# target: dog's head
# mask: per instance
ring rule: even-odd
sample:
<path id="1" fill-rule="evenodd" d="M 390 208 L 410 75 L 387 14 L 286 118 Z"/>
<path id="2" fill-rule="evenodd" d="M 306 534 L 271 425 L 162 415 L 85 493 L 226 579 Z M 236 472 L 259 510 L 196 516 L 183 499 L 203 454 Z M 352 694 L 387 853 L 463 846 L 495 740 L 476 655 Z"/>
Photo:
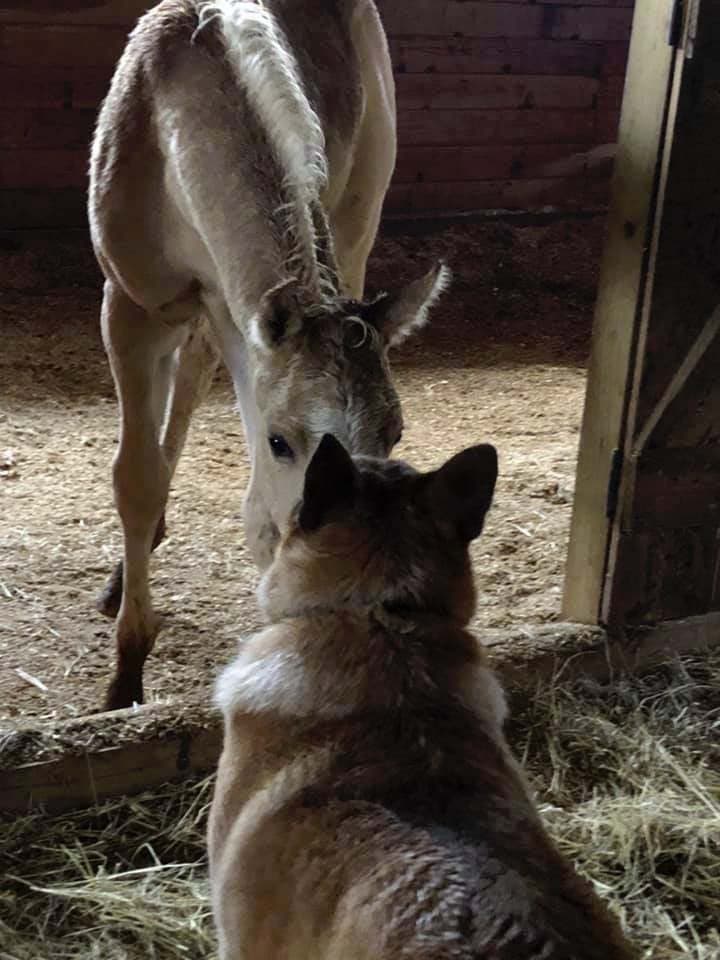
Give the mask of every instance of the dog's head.
<path id="1" fill-rule="evenodd" d="M 366 609 L 382 607 L 389 612 L 435 613 L 465 624 L 474 612 L 475 596 L 468 548 L 471 541 L 480 535 L 492 500 L 497 474 L 497 456 L 495 448 L 485 443 L 460 452 L 438 469 L 422 474 L 403 462 L 351 456 L 333 436 L 326 433 L 312 458 L 305 473 L 303 497 L 293 512 L 273 564 L 262 579 L 259 596 L 262 608 L 271 620 L 312 609 Z"/>

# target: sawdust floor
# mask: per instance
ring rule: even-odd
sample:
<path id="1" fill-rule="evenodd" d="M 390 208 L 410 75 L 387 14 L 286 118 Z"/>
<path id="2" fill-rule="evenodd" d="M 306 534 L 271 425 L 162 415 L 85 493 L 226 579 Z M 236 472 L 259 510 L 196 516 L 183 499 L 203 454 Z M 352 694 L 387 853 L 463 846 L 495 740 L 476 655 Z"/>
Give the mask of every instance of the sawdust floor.
<path id="1" fill-rule="evenodd" d="M 436 310 L 431 327 L 395 357 L 395 371 L 408 425 L 399 454 L 422 468 L 432 466 L 465 445 L 488 440 L 499 446 L 502 473 L 486 533 L 474 549 L 480 600 L 476 626 L 491 627 L 558 619 L 598 261 L 605 222 L 600 218 L 547 224 L 488 222 L 420 230 L 396 227 L 378 243 L 370 268 L 369 287 L 384 287 L 417 275 L 432 257 L 444 256 L 455 271 L 455 283 Z M 122 546 L 108 475 L 116 441 L 117 415 L 111 379 L 98 334 L 99 277 L 84 237 L 0 237 L 0 644 L 0 729 L 88 714 L 99 706 L 113 655 L 112 624 L 95 612 L 94 600 Z M 166 621 L 146 671 L 147 700 L 177 702 L 203 694 L 218 668 L 231 657 L 238 637 L 258 624 L 253 592 L 256 578 L 245 549 L 239 513 L 248 471 L 243 436 L 224 374 L 196 416 L 171 496 L 168 518 L 170 536 L 157 552 L 153 570 L 154 597 Z"/>

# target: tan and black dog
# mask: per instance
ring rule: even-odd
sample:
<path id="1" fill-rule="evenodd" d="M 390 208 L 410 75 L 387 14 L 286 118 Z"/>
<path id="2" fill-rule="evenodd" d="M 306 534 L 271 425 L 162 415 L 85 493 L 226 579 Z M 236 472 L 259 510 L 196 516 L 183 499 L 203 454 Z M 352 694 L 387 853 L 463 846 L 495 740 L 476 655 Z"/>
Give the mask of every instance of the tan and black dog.
<path id="1" fill-rule="evenodd" d="M 213 902 L 223 960 L 627 960 L 636 955 L 604 906 L 553 845 L 543 827 L 524 778 L 502 734 L 505 699 L 477 640 L 466 628 L 476 604 L 468 544 L 481 533 L 498 474 L 496 451 L 486 444 L 463 451 L 438 470 L 422 474 L 402 463 L 351 457 L 329 434 L 324 438 L 307 468 L 303 496 L 258 593 L 269 626 L 243 642 L 238 658 L 222 673 L 216 692 L 227 726 L 209 831 Z"/>

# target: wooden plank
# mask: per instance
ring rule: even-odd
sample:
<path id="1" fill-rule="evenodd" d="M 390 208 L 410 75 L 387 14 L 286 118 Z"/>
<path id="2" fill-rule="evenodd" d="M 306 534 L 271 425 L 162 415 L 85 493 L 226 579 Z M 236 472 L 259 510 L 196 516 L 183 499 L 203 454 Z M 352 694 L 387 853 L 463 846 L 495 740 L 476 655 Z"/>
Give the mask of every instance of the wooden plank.
<path id="1" fill-rule="evenodd" d="M 23 813 L 42 807 L 49 813 L 90 805 L 97 801 L 150 789 L 170 780 L 210 772 L 217 764 L 223 732 L 218 717 L 213 721 L 201 707 L 202 721 L 197 720 L 198 706 L 190 704 L 173 718 L 169 718 L 161 731 L 139 740 L 124 739 L 113 748 L 90 748 L 80 754 L 67 754 L 50 761 L 34 762 L 3 770 L 0 780 L 0 812 Z M 613 635 L 599 628 L 570 623 L 523 625 L 516 629 L 483 631 L 482 639 L 492 665 L 513 700 L 526 698 L 529 691 L 561 674 L 564 678 L 590 675 L 603 682 L 617 670 L 641 670 L 653 666 L 670 655 L 700 652 L 720 644 L 720 613 L 702 617 L 685 619 Z M 97 724 L 117 722 L 117 713 L 93 717 Z M 141 707 L 146 717 L 152 717 L 153 706 Z"/>
<path id="2" fill-rule="evenodd" d="M 637 0 L 613 182 L 606 247 L 604 253 L 595 312 L 592 348 L 580 444 L 563 601 L 564 617 L 583 622 L 598 621 L 610 526 L 606 514 L 607 494 L 613 451 L 620 446 L 626 409 L 627 391 L 638 318 L 638 306 L 646 265 L 646 246 L 652 226 L 654 186 L 657 178 L 673 64 L 673 52 L 666 42 L 672 3 L 668 0 Z"/>
<path id="3" fill-rule="evenodd" d="M 107 92 L 112 74 L 111 68 L 102 67 L 14 66 L 0 65 L 0 87 L 3 91 L 3 99 L 0 109 L 39 108 L 69 109 L 74 108 L 97 108 Z"/>
<path id="4" fill-rule="evenodd" d="M 682 358 L 677 368 L 654 407 L 649 412 L 644 422 L 636 425 L 636 434 L 632 439 L 633 454 L 638 457 L 646 447 L 660 422 L 666 415 L 686 387 L 691 377 L 696 374 L 702 362 L 707 360 L 708 351 L 713 345 L 717 349 L 720 330 L 720 305 L 717 305 L 696 338 Z M 712 356 L 712 377 L 714 382 L 717 374 L 717 356 Z M 702 435 L 692 437 L 693 441 L 699 442 L 703 439 Z M 713 408 L 713 419 L 715 419 L 716 408 Z"/>
<path id="5" fill-rule="evenodd" d="M 419 74 L 400 74 L 396 78 L 398 110 L 439 109 L 530 109 L 534 108 L 593 109 L 600 83 L 595 79 L 579 77 L 550 77 L 459 75 L 446 74 L 438 76 Z"/>
<path id="6" fill-rule="evenodd" d="M 599 86 L 596 103 L 598 109 L 607 113 L 612 113 L 616 112 L 619 119 L 619 113 L 622 103 L 622 99 L 625 79 L 623 75 L 605 77 L 600 81 Z"/>
<path id="7" fill-rule="evenodd" d="M 0 189 L 27 189 L 38 188 L 49 190 L 68 188 L 85 188 L 87 184 L 87 175 L 89 159 L 87 149 L 75 150 L 0 150 Z"/>
<path id="8" fill-rule="evenodd" d="M 432 182 L 467 182 L 485 180 L 520 179 L 536 179 L 577 176 L 584 173 L 589 162 L 589 154 L 583 144 L 532 144 L 525 146 L 423 147 L 404 147 L 399 153 L 393 183 Z"/>
<path id="9" fill-rule="evenodd" d="M 0 5 L 0 11 L 16 11 L 20 12 L 52 14 L 77 11 L 86 11 L 96 8 L 108 7 L 108 0 L 65 0 L 60 6 L 56 0 L 1 0 Z"/>
<path id="10" fill-rule="evenodd" d="M 637 409 L 634 429 L 641 430 L 667 390 L 679 366 L 706 329 L 712 342 L 715 338 L 709 319 L 720 301 L 720 276 L 718 272 L 718 236 L 720 232 L 720 197 L 707 177 L 698 175 L 699 171 L 716 169 L 720 161 L 720 52 L 716 40 L 712 46 L 713 24 L 706 23 L 710 13 L 705 13 L 708 52 L 702 57 L 702 48 L 685 64 L 683 81 L 678 94 L 678 127 L 663 189 L 664 210 L 662 232 L 658 233 L 653 263 L 652 298 L 648 298 L 641 334 L 645 356 L 638 359 L 642 366 L 637 372 Z M 694 414 L 687 410 L 686 426 L 692 431 Z"/>
<path id="11" fill-rule="evenodd" d="M 699 446 L 669 449 L 663 448 L 643 451 L 628 465 L 633 475 L 622 522 L 624 530 L 629 533 L 638 526 L 654 528 L 659 527 L 674 529 L 691 526 L 720 527 L 720 450 L 714 446 Z"/>
<path id="12" fill-rule="evenodd" d="M 398 115 L 398 141 L 401 147 L 408 145 L 459 145 L 549 143 L 593 143 L 595 139 L 595 118 L 592 111 L 581 110 L 456 110 L 408 111 Z"/>
<path id="13" fill-rule="evenodd" d="M 0 65 L 6 66 L 33 67 L 39 66 L 72 68 L 114 66 L 126 45 L 128 28 L 100 28 L 88 26 L 0 26 Z"/>
<path id="14" fill-rule="evenodd" d="M 544 8 L 552 12 L 545 22 L 549 35 L 556 39 L 569 39 L 613 43 L 625 42 L 629 36 L 633 20 L 633 8 L 552 6 Z M 647 26 L 653 33 L 657 24 Z"/>
<path id="15" fill-rule="evenodd" d="M 596 6 L 603 7 L 633 7 L 635 0 L 562 0 L 562 6 L 577 7 Z M 558 0 L 536 0 L 536 2 L 546 4 L 557 4 Z"/>
<path id="16" fill-rule="evenodd" d="M 483 641 L 491 657 L 491 661 L 511 695 L 511 710 L 514 696 L 522 699 L 540 683 L 553 680 L 559 673 L 563 678 L 590 676 L 604 683 L 618 671 L 644 671 L 676 655 L 702 653 L 720 645 L 720 614 L 713 613 L 700 617 L 684 618 L 647 627 L 638 627 L 614 634 L 600 628 L 587 628 L 575 623 L 561 623 L 525 627 L 521 630 L 493 631 Z"/>
<path id="17" fill-rule="evenodd" d="M 717 3 L 702 0 L 686 11 L 685 27 L 694 20 L 693 12 L 700 12 L 692 59 L 687 58 L 681 42 L 668 123 L 672 145 L 664 160 L 657 194 L 663 218 L 656 225 L 652 239 L 624 449 L 628 463 L 651 452 L 680 447 L 697 448 L 698 457 L 720 440 L 720 386 L 717 375 L 720 352 L 716 309 L 720 299 L 720 275 L 717 268 L 717 238 L 720 227 L 720 196 L 711 181 L 699 171 L 716 169 L 720 161 L 720 49 L 717 32 Z M 603 605 L 603 618 L 612 623 L 681 615 L 699 615 L 718 608 L 718 570 L 720 560 L 715 499 L 703 489 L 717 483 L 717 471 L 707 462 L 707 479 L 698 488 L 696 510 L 686 526 L 675 525 L 670 533 L 657 517 L 646 523 L 636 514 L 642 507 L 637 498 L 632 473 L 624 470 L 619 496 L 622 509 L 613 529 Z M 636 557 L 640 559 L 643 584 L 628 581 L 628 570 Z M 675 510 L 681 517 L 686 511 L 684 485 L 678 485 Z M 704 503 L 704 521 L 698 519 Z"/>
<path id="18" fill-rule="evenodd" d="M 598 143 L 617 143 L 619 136 L 620 110 L 611 110 L 599 109 L 596 113 L 595 138 Z"/>
<path id="19" fill-rule="evenodd" d="M 42 67 L 38 66 L 22 67 L 0 65 L 0 87 L 3 91 L 3 99 L 0 109 L 35 108 L 51 108 L 60 109 L 71 107 L 71 88 L 72 72 L 71 68 Z"/>
<path id="20" fill-rule="evenodd" d="M 37 24 L 128 25 L 132 25 L 142 13 L 154 5 L 152 0 L 99 0 L 99 2 L 81 2 L 74 0 L 60 4 L 39 2 L 35 0 L 15 0 L 11 2 L 4 0 L 0 5 L 0 24 Z"/>
<path id="21" fill-rule="evenodd" d="M 542 32 L 545 15 L 541 7 L 504 2 L 489 2 L 485 0 L 443 0 L 442 4 L 435 0 L 413 0 L 412 4 L 399 3 L 395 0 L 378 0 L 378 6 L 387 34 L 406 34 L 411 33 L 447 37 L 455 34 L 478 37 L 539 37 Z"/>
<path id="22" fill-rule="evenodd" d="M 30 229 L 87 228 L 86 190 L 74 188 L 50 190 L 44 189 L 8 189 L 0 190 L 0 223 L 4 229 Z"/>
<path id="23" fill-rule="evenodd" d="M 603 45 L 605 52 L 605 56 L 602 73 L 603 76 L 625 76 L 628 62 L 630 36 L 624 36 L 620 39 L 607 42 Z"/>
<path id="24" fill-rule="evenodd" d="M 610 198 L 611 170 L 607 171 L 606 175 L 590 170 L 586 179 L 584 189 L 584 203 L 587 210 L 596 210 L 605 209 L 609 206 Z"/>
<path id="25" fill-rule="evenodd" d="M 566 75 L 596 77 L 607 72 L 610 68 L 624 74 L 627 45 L 615 44 L 613 48 L 608 44 L 571 40 L 555 40 L 546 37 L 532 38 L 484 38 L 461 36 L 431 37 L 414 34 L 390 36 L 389 43 L 396 74 L 475 74 Z"/>
<path id="26" fill-rule="evenodd" d="M 54 812 L 88 806 L 113 797 L 137 793 L 176 779 L 208 773 L 216 766 L 222 744 L 222 727 L 218 719 L 212 727 L 200 727 L 161 738 L 127 742 L 120 745 L 78 755 L 68 755 L 56 760 L 34 763 L 4 771 L 0 788 L 0 810 L 21 813 L 40 807 Z"/>
<path id="27" fill-rule="evenodd" d="M 633 626 L 690 616 L 698 609 L 707 611 L 718 609 L 720 599 L 717 595 L 716 566 L 718 539 L 717 527 L 709 526 L 709 518 L 706 524 L 681 527 L 663 527 L 654 522 L 647 525 L 636 522 L 630 533 L 619 529 L 616 537 L 617 551 L 613 568 L 612 604 L 603 618 L 613 627 Z"/>
<path id="28" fill-rule="evenodd" d="M 409 213 L 415 215 L 465 213 L 491 209 L 524 210 L 537 210 L 549 206 L 567 210 L 577 210 L 586 209 L 585 196 L 585 184 L 582 177 L 574 181 L 565 179 L 511 180 L 467 182 L 395 184 L 389 189 L 384 210 L 386 215 Z"/>
<path id="29" fill-rule="evenodd" d="M 2 123 L 0 127 L 0 149 L 39 148 L 61 149 L 86 147 L 90 142 L 97 112 L 93 109 L 64 110 L 38 109 L 36 110 L 7 110 L 1 112 Z"/>

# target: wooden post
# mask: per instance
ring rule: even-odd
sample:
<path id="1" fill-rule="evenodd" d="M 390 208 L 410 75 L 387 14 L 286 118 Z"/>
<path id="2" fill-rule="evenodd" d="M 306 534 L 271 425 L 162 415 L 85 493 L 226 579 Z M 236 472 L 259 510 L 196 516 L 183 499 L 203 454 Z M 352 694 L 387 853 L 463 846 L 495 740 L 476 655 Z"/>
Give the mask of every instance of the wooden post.
<path id="1" fill-rule="evenodd" d="M 637 0 L 620 126 L 607 239 L 596 304 L 592 348 L 576 478 L 576 488 L 566 572 L 563 613 L 567 619 L 587 623 L 598 622 L 609 535 L 607 505 L 614 451 L 621 449 L 631 373 L 654 208 L 675 52 L 668 42 L 673 8 L 672 0 Z"/>

